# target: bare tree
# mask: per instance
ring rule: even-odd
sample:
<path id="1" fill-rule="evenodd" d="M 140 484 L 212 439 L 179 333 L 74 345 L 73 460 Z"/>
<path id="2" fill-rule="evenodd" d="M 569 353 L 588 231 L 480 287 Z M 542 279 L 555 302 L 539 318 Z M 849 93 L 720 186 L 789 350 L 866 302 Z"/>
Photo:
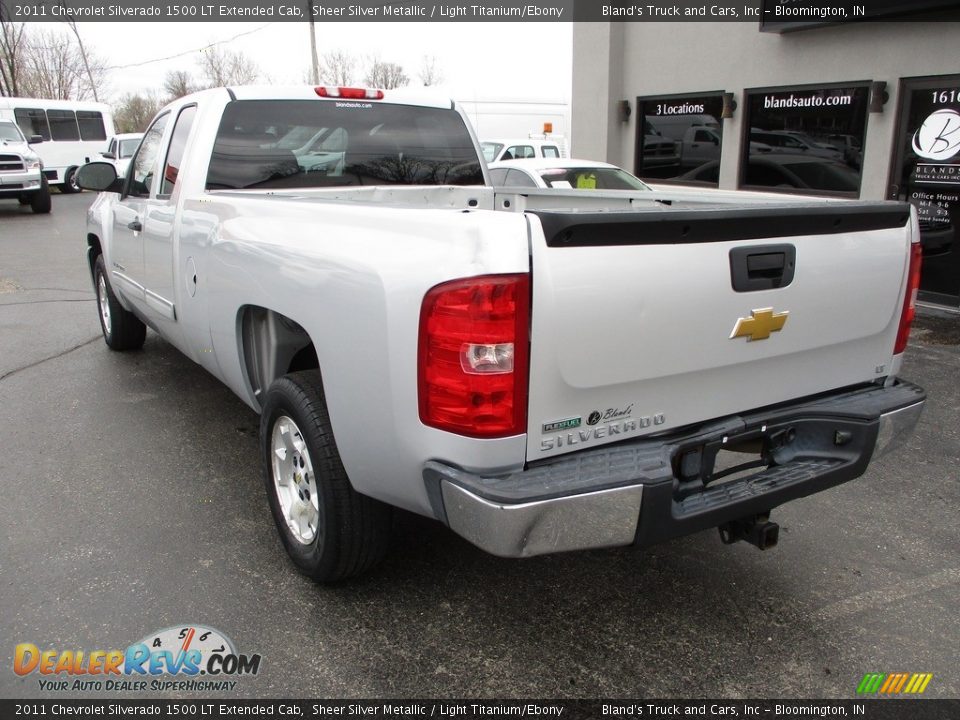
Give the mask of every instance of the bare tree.
<path id="1" fill-rule="evenodd" d="M 195 88 L 193 79 L 188 71 L 180 70 L 171 70 L 166 73 L 164 80 L 163 87 L 170 100 L 174 100 L 194 92 Z"/>
<path id="2" fill-rule="evenodd" d="M 25 33 L 25 24 L 8 21 L 8 10 L 6 4 L 0 4 L 0 93 L 4 96 L 17 96 L 21 94 L 20 85 L 20 78 L 23 66 L 23 56 L 26 42 Z"/>
<path id="3" fill-rule="evenodd" d="M 163 105 L 163 101 L 153 93 L 139 94 L 128 93 L 121 98 L 115 109 L 114 118 L 116 128 L 119 133 L 141 132 L 145 131 L 150 121 Z"/>
<path id="4" fill-rule="evenodd" d="M 336 86 L 349 86 L 353 84 L 355 76 L 357 61 L 355 57 L 349 53 L 341 50 L 336 50 L 324 54 L 320 68 L 320 78 L 317 84 L 321 82 Z"/>
<path id="5" fill-rule="evenodd" d="M 424 86 L 432 86 L 440 84 L 444 79 L 442 70 L 436 66 L 438 62 L 436 56 L 431 56 L 424 55 L 422 59 L 420 71 L 418 75 Z"/>
<path id="6" fill-rule="evenodd" d="M 79 57 L 79 51 L 70 39 L 53 30 L 33 30 L 27 39 L 22 55 L 23 62 L 18 81 L 20 94 L 30 97 L 83 100 L 99 96 L 96 88 L 102 89 L 107 72 L 104 63 L 92 53 L 88 51 L 86 61 Z"/>
<path id="7" fill-rule="evenodd" d="M 381 61 L 379 58 L 373 58 L 367 71 L 365 81 L 368 86 L 385 89 L 391 89 L 404 86 L 409 83 L 409 79 L 401 65 L 394 63 Z"/>
<path id="8" fill-rule="evenodd" d="M 248 84 L 256 81 L 260 73 L 256 63 L 246 57 L 243 53 L 222 48 L 218 46 L 211 46 L 201 51 L 200 63 L 208 87 L 217 87 Z"/>

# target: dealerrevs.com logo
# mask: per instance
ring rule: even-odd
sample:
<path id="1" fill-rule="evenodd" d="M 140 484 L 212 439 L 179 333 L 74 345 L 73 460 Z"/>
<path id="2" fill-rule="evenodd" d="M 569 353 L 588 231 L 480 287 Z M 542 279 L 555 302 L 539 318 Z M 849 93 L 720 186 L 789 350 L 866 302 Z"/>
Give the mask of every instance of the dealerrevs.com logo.
<path id="1" fill-rule="evenodd" d="M 184 625 L 166 628 L 150 634 L 123 650 L 79 650 L 41 649 L 34 643 L 20 643 L 15 648 L 13 670 L 19 676 L 38 675 L 39 690 L 44 691 L 231 691 L 237 684 L 236 677 L 258 674 L 262 655 L 238 653 L 234 644 L 227 636 L 215 629 L 200 625 Z"/>

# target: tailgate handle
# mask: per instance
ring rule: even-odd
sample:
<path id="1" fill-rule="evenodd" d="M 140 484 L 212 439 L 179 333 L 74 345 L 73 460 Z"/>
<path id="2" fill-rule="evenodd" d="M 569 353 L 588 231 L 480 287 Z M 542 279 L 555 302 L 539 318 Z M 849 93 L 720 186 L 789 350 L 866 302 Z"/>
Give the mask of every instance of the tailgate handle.
<path id="1" fill-rule="evenodd" d="M 793 281 L 796 263 L 796 247 L 790 244 L 769 245 L 733 248 L 729 254 L 732 287 L 737 292 L 750 292 L 787 287 Z"/>

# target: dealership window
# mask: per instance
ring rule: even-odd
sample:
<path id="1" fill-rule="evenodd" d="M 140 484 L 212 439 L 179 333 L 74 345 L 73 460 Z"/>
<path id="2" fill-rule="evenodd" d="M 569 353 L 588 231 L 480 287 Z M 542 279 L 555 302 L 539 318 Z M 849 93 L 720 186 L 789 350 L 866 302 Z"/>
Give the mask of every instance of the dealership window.
<path id="1" fill-rule="evenodd" d="M 741 146 L 740 187 L 818 195 L 837 195 L 855 197 L 859 195 L 864 141 L 869 100 L 869 87 L 867 83 L 845 85 L 811 86 L 747 90 L 746 97 L 745 139 Z"/>
<path id="2" fill-rule="evenodd" d="M 637 97 L 637 122 L 634 173 L 643 179 L 716 186 L 718 182 L 722 142 L 721 114 L 723 103 L 721 92 L 695 94 Z"/>

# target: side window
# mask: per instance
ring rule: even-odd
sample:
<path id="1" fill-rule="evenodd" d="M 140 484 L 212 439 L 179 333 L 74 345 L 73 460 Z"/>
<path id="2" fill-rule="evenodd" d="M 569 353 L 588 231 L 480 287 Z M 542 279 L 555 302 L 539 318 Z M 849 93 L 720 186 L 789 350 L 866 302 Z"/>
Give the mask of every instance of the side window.
<path id="1" fill-rule="evenodd" d="M 41 135 L 46 142 L 51 139 L 50 129 L 48 124 L 46 115 L 42 109 L 30 108 L 16 108 L 14 112 L 16 120 L 22 131 L 28 139 L 34 135 Z"/>
<path id="2" fill-rule="evenodd" d="M 185 148 L 196 113 L 198 106 L 192 105 L 181 110 L 177 119 L 172 135 L 164 169 L 162 185 L 159 195 L 168 196 L 172 193 L 178 178 L 179 171 L 183 157 Z"/>
<path id="3" fill-rule="evenodd" d="M 69 110 L 48 110 L 47 115 L 50 127 L 52 140 L 57 141 L 75 141 L 80 139 L 80 135 L 76 116 L 74 112 Z"/>
<path id="4" fill-rule="evenodd" d="M 559 149 L 555 146 L 543 146 L 542 148 L 543 158 L 560 158 Z"/>
<path id="5" fill-rule="evenodd" d="M 496 168 L 489 171 L 491 180 L 491 184 L 496 187 L 502 187 L 506 185 L 507 170 L 503 168 Z"/>
<path id="6" fill-rule="evenodd" d="M 507 186 L 526 187 L 537 187 L 536 183 L 524 172 L 513 169 L 509 169 L 507 177 Z"/>
<path id="7" fill-rule="evenodd" d="M 694 141 L 697 142 L 709 143 L 713 141 L 713 136 L 707 131 L 701 130 L 696 131 Z"/>
<path id="8" fill-rule="evenodd" d="M 85 141 L 97 141 L 106 139 L 106 134 L 103 120 L 102 113 L 97 111 L 77 111 L 76 116 L 79 128 L 80 138 Z"/>
<path id="9" fill-rule="evenodd" d="M 506 154 L 508 152 L 512 159 L 517 159 L 534 158 L 535 156 L 534 150 L 532 146 L 523 145 L 519 146 L 511 146 L 506 152 L 503 159 L 507 159 Z"/>
<path id="10" fill-rule="evenodd" d="M 165 114 L 156 119 L 145 135 L 137 153 L 131 161 L 129 175 L 130 180 L 127 195 L 135 197 L 149 197 L 154 186 L 154 173 L 159 153 L 161 149 L 160 145 L 165 126 L 170 114 Z"/>
<path id="11" fill-rule="evenodd" d="M 108 145 L 107 152 L 112 153 L 116 153 L 116 139 L 112 137 Z"/>

